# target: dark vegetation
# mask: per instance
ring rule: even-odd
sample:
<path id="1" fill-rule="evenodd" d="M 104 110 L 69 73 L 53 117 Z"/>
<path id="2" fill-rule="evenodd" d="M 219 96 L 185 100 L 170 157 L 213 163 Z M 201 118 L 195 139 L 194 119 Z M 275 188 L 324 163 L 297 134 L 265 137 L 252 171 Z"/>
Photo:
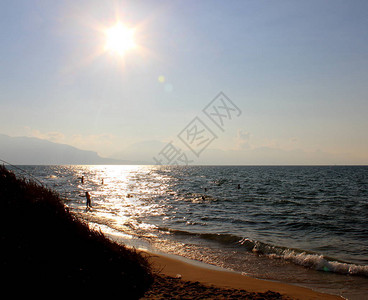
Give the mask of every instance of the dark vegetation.
<path id="1" fill-rule="evenodd" d="M 1 245 L 1 275 L 0 286 L 3 293 L 10 291 L 14 294 L 20 291 L 24 291 L 28 294 L 37 294 L 52 290 L 55 296 L 67 290 L 75 294 L 81 292 L 85 295 L 96 295 L 100 292 L 107 294 L 119 294 L 121 299 L 137 299 L 141 297 L 153 282 L 153 276 L 147 258 L 135 251 L 113 242 L 107 238 L 102 233 L 90 229 L 87 224 L 69 212 L 57 193 L 31 180 L 23 178 L 18 178 L 4 167 L 0 165 Z"/>

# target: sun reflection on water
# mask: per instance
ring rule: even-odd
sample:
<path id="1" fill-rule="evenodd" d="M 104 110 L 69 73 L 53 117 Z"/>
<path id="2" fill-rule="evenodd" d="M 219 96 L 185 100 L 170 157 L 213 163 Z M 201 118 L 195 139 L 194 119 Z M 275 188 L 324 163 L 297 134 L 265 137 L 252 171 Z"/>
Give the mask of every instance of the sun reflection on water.
<path id="1" fill-rule="evenodd" d="M 80 200 L 77 208 L 85 218 L 96 223 L 107 225 L 113 228 L 134 234 L 141 231 L 147 235 L 151 229 L 157 228 L 156 226 L 142 221 L 145 216 L 162 216 L 167 208 L 155 200 L 158 197 L 165 197 L 165 192 L 167 189 L 168 176 L 164 175 L 155 176 L 152 181 L 152 173 L 156 171 L 150 166 L 138 166 L 134 165 L 114 166 L 76 166 L 74 171 L 79 177 L 84 176 L 84 183 L 77 186 L 81 194 L 85 191 L 89 191 L 92 197 L 92 210 L 83 210 L 83 200 Z"/>

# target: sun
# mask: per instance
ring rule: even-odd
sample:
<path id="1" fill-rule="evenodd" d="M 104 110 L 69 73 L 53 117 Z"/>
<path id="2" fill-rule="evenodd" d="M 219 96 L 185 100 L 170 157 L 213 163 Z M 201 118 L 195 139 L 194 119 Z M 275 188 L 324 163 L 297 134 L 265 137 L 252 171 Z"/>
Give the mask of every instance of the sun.
<path id="1" fill-rule="evenodd" d="M 135 30 L 132 28 L 130 28 L 119 22 L 113 26 L 107 29 L 105 32 L 106 37 L 105 50 L 106 51 L 117 54 L 122 56 L 128 52 L 136 47 L 134 36 Z"/>

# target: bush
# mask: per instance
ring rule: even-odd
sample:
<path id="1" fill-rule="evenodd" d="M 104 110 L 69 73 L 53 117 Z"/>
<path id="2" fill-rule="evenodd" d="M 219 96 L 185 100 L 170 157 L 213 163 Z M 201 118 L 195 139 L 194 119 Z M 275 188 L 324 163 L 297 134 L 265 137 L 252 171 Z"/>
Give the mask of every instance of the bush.
<path id="1" fill-rule="evenodd" d="M 23 178 L 18 179 L 13 173 L 8 171 L 4 166 L 0 166 L 1 239 L 1 267 L 3 291 L 25 287 L 37 293 L 47 288 L 55 290 L 66 289 L 91 294 L 98 292 L 109 293 L 120 293 L 126 299 L 136 299 L 142 296 L 152 283 L 153 278 L 147 258 L 136 251 L 129 249 L 110 240 L 101 233 L 90 229 L 86 223 L 70 213 L 57 193 L 31 180 Z"/>

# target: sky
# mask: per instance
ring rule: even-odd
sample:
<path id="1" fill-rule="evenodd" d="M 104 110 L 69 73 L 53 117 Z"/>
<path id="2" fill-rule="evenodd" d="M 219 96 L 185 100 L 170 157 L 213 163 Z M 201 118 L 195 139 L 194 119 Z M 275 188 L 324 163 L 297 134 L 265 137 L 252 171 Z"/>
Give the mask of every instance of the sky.
<path id="1" fill-rule="evenodd" d="M 241 1 L 171 1 L 167 0 L 145 1 L 97 1 L 89 0 L 55 1 L 16 0 L 0 2 L 0 133 L 12 136 L 24 136 L 40 138 L 98 152 L 101 156 L 135 160 L 150 160 L 154 157 L 162 162 L 175 152 L 177 158 L 184 153 L 191 164 L 368 164 L 368 17 L 368 2 L 364 0 L 280 1 L 247 0 Z M 121 54 L 106 50 L 106 31 L 119 22 L 134 31 L 134 47 Z"/>

